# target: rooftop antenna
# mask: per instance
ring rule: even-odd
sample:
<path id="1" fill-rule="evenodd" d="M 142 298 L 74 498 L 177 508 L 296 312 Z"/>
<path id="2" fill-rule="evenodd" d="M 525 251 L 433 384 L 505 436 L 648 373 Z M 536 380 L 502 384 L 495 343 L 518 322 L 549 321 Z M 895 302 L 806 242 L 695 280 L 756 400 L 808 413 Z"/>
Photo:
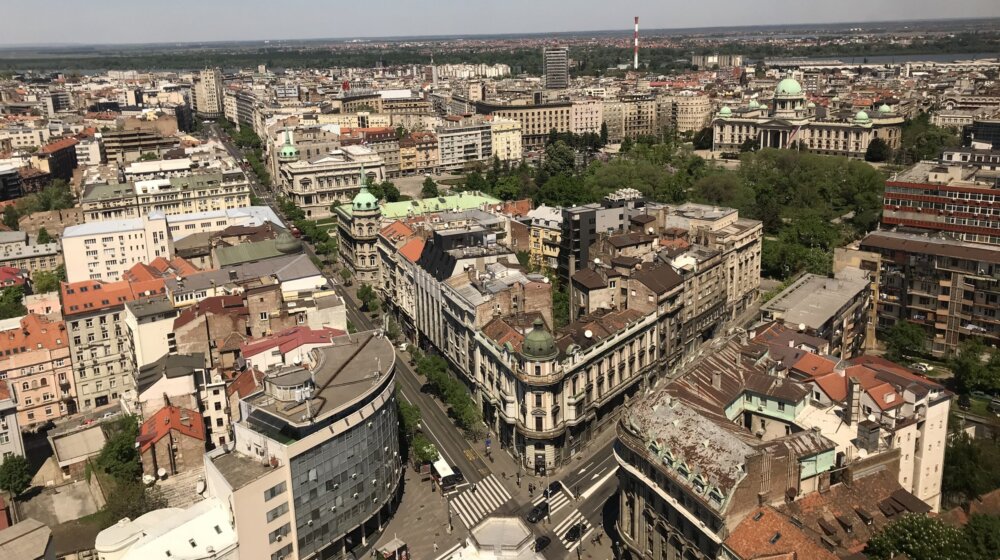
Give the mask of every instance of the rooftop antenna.
<path id="1" fill-rule="evenodd" d="M 634 20 L 634 62 L 633 66 L 634 70 L 638 71 L 639 67 L 639 17 L 635 15 Z"/>

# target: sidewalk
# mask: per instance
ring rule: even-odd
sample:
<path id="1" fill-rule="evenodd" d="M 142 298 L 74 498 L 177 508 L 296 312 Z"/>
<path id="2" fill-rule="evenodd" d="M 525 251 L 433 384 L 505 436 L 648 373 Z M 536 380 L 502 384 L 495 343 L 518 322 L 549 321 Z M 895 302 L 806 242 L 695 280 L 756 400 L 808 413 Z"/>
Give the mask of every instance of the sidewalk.
<path id="1" fill-rule="evenodd" d="M 455 531 L 448 533 L 448 516 L 445 499 L 432 485 L 424 476 L 407 467 L 404 476 L 404 493 L 400 504 L 391 521 L 387 524 L 373 549 L 377 549 L 397 537 L 408 545 L 411 559 L 434 559 L 443 552 L 462 542 L 466 533 L 461 523 L 454 522 Z M 438 551 L 433 548 L 436 542 Z"/>

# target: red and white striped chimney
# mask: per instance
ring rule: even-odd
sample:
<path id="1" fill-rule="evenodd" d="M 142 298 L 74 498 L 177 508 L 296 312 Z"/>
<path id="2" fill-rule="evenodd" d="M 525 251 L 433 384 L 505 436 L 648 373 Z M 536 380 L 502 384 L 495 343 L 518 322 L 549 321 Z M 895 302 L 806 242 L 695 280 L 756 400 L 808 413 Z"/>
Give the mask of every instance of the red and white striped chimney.
<path id="1" fill-rule="evenodd" d="M 634 69 L 638 71 L 639 59 L 639 17 L 635 15 L 634 20 Z"/>

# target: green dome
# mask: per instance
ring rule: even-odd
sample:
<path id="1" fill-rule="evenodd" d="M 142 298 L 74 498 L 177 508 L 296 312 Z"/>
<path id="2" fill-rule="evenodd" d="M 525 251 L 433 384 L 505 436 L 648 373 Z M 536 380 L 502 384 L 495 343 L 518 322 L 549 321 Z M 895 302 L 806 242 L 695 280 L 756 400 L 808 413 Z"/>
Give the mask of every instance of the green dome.
<path id="1" fill-rule="evenodd" d="M 801 85 L 795 79 L 787 78 L 780 81 L 775 91 L 775 95 L 780 95 L 791 96 L 800 95 L 802 91 Z"/>
<path id="2" fill-rule="evenodd" d="M 815 108 L 816 106 L 816 104 L 815 103 L 810 101 L 810 102 L 807 103 L 806 107 L 809 108 Z"/>
<path id="3" fill-rule="evenodd" d="M 719 116 L 722 117 L 728 117 L 732 115 L 732 111 L 728 106 L 724 106 L 719 112 Z"/>
<path id="4" fill-rule="evenodd" d="M 294 237 L 289 232 L 285 231 L 278 235 L 275 241 L 275 249 L 284 254 L 290 254 L 302 252 L 302 242 Z"/>
<path id="5" fill-rule="evenodd" d="M 749 104 L 748 107 L 752 109 L 756 109 L 760 107 L 759 103 L 756 99 L 752 99 Z"/>
<path id="6" fill-rule="evenodd" d="M 378 207 L 378 199 L 368 191 L 367 187 L 363 186 L 355 197 L 352 202 L 353 210 L 360 211 L 372 210 Z"/>
<path id="7" fill-rule="evenodd" d="M 536 319 L 533 324 L 533 329 L 524 337 L 521 353 L 525 358 L 538 361 L 551 360 L 558 356 L 558 351 L 555 345 L 555 340 L 552 334 L 545 329 L 545 325 L 541 319 Z"/>
<path id="8" fill-rule="evenodd" d="M 878 113 L 881 115 L 889 114 L 893 112 L 892 108 L 886 104 L 882 104 L 878 109 Z"/>
<path id="9" fill-rule="evenodd" d="M 870 119 L 869 115 L 865 111 L 861 110 L 856 113 L 854 120 L 857 122 L 868 122 Z"/>
<path id="10" fill-rule="evenodd" d="M 832 99 L 832 101 L 840 101 L 840 100 L 839 96 L 834 96 Z"/>
<path id="11" fill-rule="evenodd" d="M 285 137 L 285 142 L 278 152 L 278 157 L 280 161 L 293 161 L 299 159 L 299 150 L 292 142 L 291 138 L 288 132 L 286 130 Z"/>

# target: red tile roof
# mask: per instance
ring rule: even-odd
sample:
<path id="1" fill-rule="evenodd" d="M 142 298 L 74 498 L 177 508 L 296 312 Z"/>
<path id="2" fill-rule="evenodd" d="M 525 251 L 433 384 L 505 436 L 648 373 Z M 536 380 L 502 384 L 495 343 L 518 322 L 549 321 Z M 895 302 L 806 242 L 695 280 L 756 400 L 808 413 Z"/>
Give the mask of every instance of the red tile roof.
<path id="1" fill-rule="evenodd" d="M 233 295 L 229 296 L 215 296 L 204 299 L 182 311 L 175 320 L 173 325 L 175 329 L 182 327 L 193 321 L 198 317 L 209 314 L 219 314 L 224 313 L 231 314 L 244 315 L 248 314 L 248 309 L 244 303 L 243 298 L 238 295 Z"/>
<path id="2" fill-rule="evenodd" d="M 20 269 L 6 266 L 2 266 L 0 269 L 0 286 L 6 286 L 23 285 L 26 280 L 26 273 Z"/>
<path id="3" fill-rule="evenodd" d="M 74 147 L 74 146 L 80 142 L 75 138 L 71 137 L 67 137 L 50 143 L 40 148 L 36 153 L 40 155 L 49 155 L 62 150 Z"/>
<path id="4" fill-rule="evenodd" d="M 420 238 L 414 238 L 409 241 L 399 249 L 399 253 L 408 260 L 415 263 L 419 258 L 425 246 L 425 240 Z"/>
<path id="5" fill-rule="evenodd" d="M 50 350 L 55 350 L 69 346 L 64 321 L 52 321 L 44 316 L 29 313 L 20 320 L 20 326 L 4 331 L 0 331 L 0 356 L 15 351 L 24 352 L 42 348 Z"/>
<path id="6" fill-rule="evenodd" d="M 240 398 L 244 398 L 254 393 L 263 382 L 265 374 L 253 368 L 245 370 L 236 376 L 227 388 L 227 395 L 231 396 L 235 394 Z"/>
<path id="7" fill-rule="evenodd" d="M 801 529 L 794 525 L 788 518 L 768 506 L 761 506 L 744 519 L 725 540 L 725 545 L 739 557 L 745 560 L 767 558 L 784 558 L 808 560 L 837 560 L 837 556 L 818 544 Z"/>
<path id="8" fill-rule="evenodd" d="M 415 234 L 414 230 L 401 221 L 397 220 L 380 230 L 380 234 L 390 240 L 395 241 L 413 236 Z"/>
<path id="9" fill-rule="evenodd" d="M 791 369 L 806 376 L 814 378 L 823 376 L 834 371 L 837 362 L 825 357 L 810 353 L 806 353 L 794 364 Z"/>
<path id="10" fill-rule="evenodd" d="M 61 298 L 63 306 L 63 315 L 67 317 L 122 306 L 127 302 L 146 297 L 165 293 L 164 279 L 153 279 L 135 282 L 124 280 L 113 282 L 108 282 L 89 280 L 72 283 L 61 283 Z"/>
<path id="11" fill-rule="evenodd" d="M 345 335 L 344 331 L 332 328 L 326 328 L 314 330 L 304 326 L 297 326 L 264 338 L 249 341 L 241 346 L 241 354 L 246 358 L 277 347 L 282 354 L 287 354 L 295 349 L 308 344 L 326 344 L 331 343 L 333 337 Z"/>
<path id="12" fill-rule="evenodd" d="M 190 410 L 173 406 L 165 406 L 144 422 L 140 428 L 140 432 L 137 441 L 140 445 L 140 453 L 144 452 L 173 430 L 185 436 L 205 441 L 205 429 L 203 417 L 200 413 Z"/>

